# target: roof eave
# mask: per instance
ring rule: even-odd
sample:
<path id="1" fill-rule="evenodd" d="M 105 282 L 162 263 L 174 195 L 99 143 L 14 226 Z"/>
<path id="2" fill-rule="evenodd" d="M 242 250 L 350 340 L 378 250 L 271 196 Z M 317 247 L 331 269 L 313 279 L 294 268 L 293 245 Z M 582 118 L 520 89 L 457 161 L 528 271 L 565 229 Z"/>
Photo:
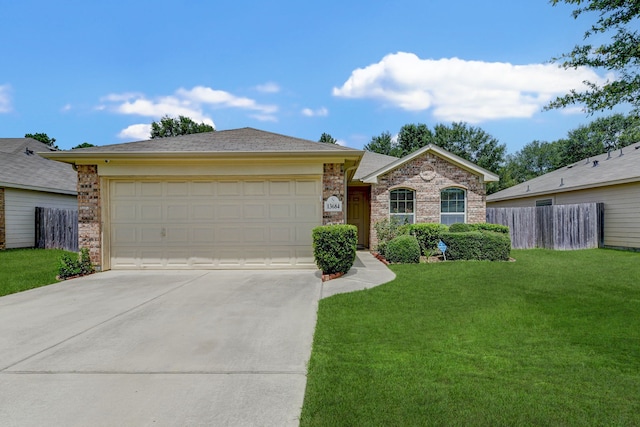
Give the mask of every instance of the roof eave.
<path id="1" fill-rule="evenodd" d="M 52 193 L 68 195 L 77 196 L 77 191 L 73 190 L 62 189 L 56 188 L 36 186 L 26 185 L 7 182 L 0 181 L 0 187 L 17 189 L 35 191 Z"/>
<path id="2" fill-rule="evenodd" d="M 112 152 L 108 151 L 98 152 L 94 151 L 85 153 L 79 152 L 60 152 L 38 153 L 42 157 L 67 163 L 85 162 L 93 160 L 97 161 L 112 160 L 141 160 L 145 161 L 160 160 L 192 160 L 237 159 L 262 159 L 266 158 L 275 159 L 318 159 L 322 158 L 352 160 L 359 162 L 365 151 L 357 150 L 351 150 L 339 151 L 253 151 L 249 152 L 241 151 L 215 152 L 180 151 L 144 152 Z"/>
<path id="3" fill-rule="evenodd" d="M 517 199 L 548 195 L 552 194 L 583 190 L 623 184 L 638 182 L 640 182 L 640 177 L 629 178 L 602 182 L 562 188 L 551 189 L 514 195 L 495 198 L 490 197 L 493 195 L 487 196 L 487 202 L 494 202 Z"/>

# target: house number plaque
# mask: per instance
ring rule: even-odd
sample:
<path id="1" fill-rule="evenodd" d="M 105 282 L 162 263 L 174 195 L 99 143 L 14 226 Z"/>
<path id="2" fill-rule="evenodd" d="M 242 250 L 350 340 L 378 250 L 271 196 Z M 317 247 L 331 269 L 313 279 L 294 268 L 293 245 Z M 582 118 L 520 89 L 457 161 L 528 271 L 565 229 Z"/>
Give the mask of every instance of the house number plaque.
<path id="1" fill-rule="evenodd" d="M 342 210 L 342 202 L 335 196 L 330 196 L 325 200 L 324 205 L 324 211 L 327 212 L 341 212 Z"/>

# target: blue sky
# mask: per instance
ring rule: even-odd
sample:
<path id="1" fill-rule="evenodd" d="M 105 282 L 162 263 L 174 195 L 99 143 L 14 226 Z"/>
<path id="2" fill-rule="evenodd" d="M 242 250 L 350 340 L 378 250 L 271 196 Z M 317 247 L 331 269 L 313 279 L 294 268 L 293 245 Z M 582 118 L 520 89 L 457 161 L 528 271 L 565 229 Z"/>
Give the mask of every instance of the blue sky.
<path id="1" fill-rule="evenodd" d="M 385 130 L 395 135 L 404 124 L 467 122 L 492 134 L 513 153 L 532 140 L 554 140 L 564 137 L 569 130 L 594 119 L 577 110 L 541 112 L 547 101 L 588 79 L 597 80 L 607 77 L 592 70 L 564 71 L 546 62 L 581 42 L 590 17 L 573 20 L 569 6 L 551 6 L 546 0 L 428 1 L 331 1 L 209 2 L 202 0 L 164 1 L 2 1 L 0 35 L 0 137 L 22 137 L 26 133 L 45 132 L 65 150 L 85 141 L 100 145 L 145 139 L 150 123 L 166 114 L 173 116 L 181 114 L 214 124 L 218 130 L 251 127 L 317 141 L 325 131 L 344 144 L 358 149 Z"/>

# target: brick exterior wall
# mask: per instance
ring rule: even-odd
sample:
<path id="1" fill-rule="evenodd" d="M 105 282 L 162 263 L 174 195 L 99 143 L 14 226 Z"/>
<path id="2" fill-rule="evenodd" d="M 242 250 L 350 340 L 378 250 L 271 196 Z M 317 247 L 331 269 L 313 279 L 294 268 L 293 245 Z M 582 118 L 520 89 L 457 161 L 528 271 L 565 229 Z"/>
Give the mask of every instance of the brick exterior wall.
<path id="1" fill-rule="evenodd" d="M 340 212 L 324 212 L 324 201 L 331 196 L 335 196 L 343 203 L 343 207 L 346 206 L 345 201 L 344 163 L 329 163 L 324 164 L 323 181 L 323 225 L 340 224 L 345 224 L 345 218 L 344 209 Z"/>
<path id="2" fill-rule="evenodd" d="M 370 247 L 374 250 L 377 246 L 377 238 L 374 226 L 376 222 L 389 217 L 389 191 L 398 188 L 406 188 L 415 190 L 415 222 L 423 222 L 440 223 L 440 191 L 446 188 L 455 187 L 466 189 L 466 214 L 468 223 L 486 222 L 486 193 L 485 186 L 480 177 L 460 168 L 437 156 L 430 153 L 425 154 L 378 178 L 378 184 L 373 184 L 371 191 L 371 210 Z M 430 166 L 435 172 L 435 176 L 427 182 L 420 177 L 420 172 Z"/>
<path id="3" fill-rule="evenodd" d="M 5 221 L 5 189 L 0 187 L 0 250 L 6 249 L 6 242 Z"/>
<path id="4" fill-rule="evenodd" d="M 101 267 L 102 244 L 101 233 L 101 205 L 100 182 L 97 165 L 77 165 L 78 179 L 78 220 L 79 248 L 88 248 L 92 262 L 99 271 Z"/>

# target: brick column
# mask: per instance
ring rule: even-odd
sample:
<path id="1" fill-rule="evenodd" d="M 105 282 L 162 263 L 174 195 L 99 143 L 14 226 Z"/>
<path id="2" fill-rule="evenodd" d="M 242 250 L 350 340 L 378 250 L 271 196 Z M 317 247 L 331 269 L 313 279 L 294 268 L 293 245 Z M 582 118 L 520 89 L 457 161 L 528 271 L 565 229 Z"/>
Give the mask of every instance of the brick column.
<path id="1" fill-rule="evenodd" d="M 5 189 L 0 187 L 0 250 L 6 249 L 6 244 L 5 223 Z"/>
<path id="2" fill-rule="evenodd" d="M 79 248 L 85 248 L 89 249 L 91 260 L 99 271 L 101 265 L 102 246 L 101 235 L 101 211 L 100 182 L 97 170 L 97 165 L 77 165 L 78 179 L 78 220 Z"/>
<path id="3" fill-rule="evenodd" d="M 343 204 L 345 207 L 345 193 L 344 170 L 344 164 L 340 163 L 329 163 L 324 164 L 323 183 L 323 203 L 329 196 L 336 196 Z M 344 209 L 340 212 L 324 212 L 324 205 L 323 208 L 323 225 L 340 224 L 345 224 L 345 218 Z"/>

